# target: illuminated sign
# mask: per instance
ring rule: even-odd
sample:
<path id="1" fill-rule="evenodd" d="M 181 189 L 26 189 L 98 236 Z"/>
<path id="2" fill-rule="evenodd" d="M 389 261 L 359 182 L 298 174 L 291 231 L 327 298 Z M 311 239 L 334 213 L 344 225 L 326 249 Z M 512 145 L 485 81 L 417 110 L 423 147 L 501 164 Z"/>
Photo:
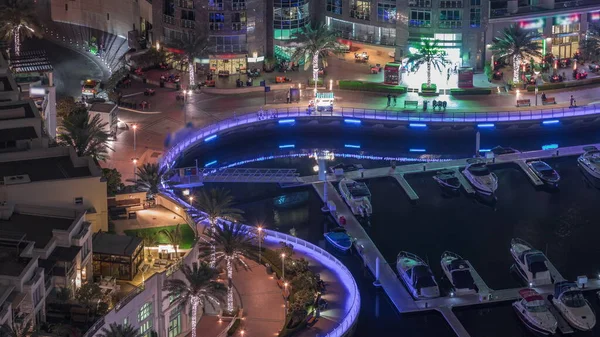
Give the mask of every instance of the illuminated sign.
<path id="1" fill-rule="evenodd" d="M 251 63 L 256 62 L 260 62 L 264 61 L 265 56 L 262 56 L 258 57 L 252 57 L 251 59 L 249 56 L 247 61 Z"/>
<path id="2" fill-rule="evenodd" d="M 555 17 L 554 20 L 554 25 L 569 25 L 580 22 L 580 15 L 578 14 L 572 14 L 574 15 L 561 16 Z"/>
<path id="3" fill-rule="evenodd" d="M 600 12 L 591 12 L 593 13 L 589 13 L 589 21 L 596 21 L 600 20 Z"/>
<path id="4" fill-rule="evenodd" d="M 30 95 L 44 95 L 46 94 L 46 90 L 42 88 L 31 87 L 29 91 Z"/>
<path id="5" fill-rule="evenodd" d="M 520 21 L 519 24 L 520 28 L 527 29 L 525 30 L 543 28 L 545 23 L 544 19 L 543 18 L 539 18 L 534 20 Z"/>

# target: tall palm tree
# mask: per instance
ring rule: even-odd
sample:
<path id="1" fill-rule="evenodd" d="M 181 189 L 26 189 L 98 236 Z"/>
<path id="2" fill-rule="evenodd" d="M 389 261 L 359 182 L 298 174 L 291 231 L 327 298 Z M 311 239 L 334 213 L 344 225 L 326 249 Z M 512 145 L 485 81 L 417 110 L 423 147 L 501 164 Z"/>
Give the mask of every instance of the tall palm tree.
<path id="1" fill-rule="evenodd" d="M 297 32 L 292 35 L 292 39 L 296 39 L 300 42 L 300 46 L 297 47 L 291 58 L 297 62 L 304 59 L 305 63 L 305 70 L 308 66 L 308 62 L 305 61 L 312 58 L 313 75 L 313 79 L 315 83 L 315 91 L 316 89 L 318 80 L 319 62 L 319 57 L 321 57 L 321 62 L 325 68 L 327 65 L 327 57 L 329 53 L 334 53 L 338 54 L 344 51 L 341 44 L 337 41 L 337 37 L 333 31 L 328 29 L 327 25 L 323 24 L 315 28 L 310 27 L 306 27 Z"/>
<path id="2" fill-rule="evenodd" d="M 14 51 L 17 56 L 20 54 L 21 33 L 27 37 L 38 36 L 36 37 L 41 37 L 41 29 L 31 1 L 27 0 L 8 0 L 5 5 L 0 7 L 0 36 L 7 40 L 14 39 Z"/>
<path id="3" fill-rule="evenodd" d="M 433 41 L 425 39 L 421 43 L 416 53 L 412 53 L 408 58 L 408 62 L 413 64 L 413 68 L 416 70 L 420 68 L 423 64 L 427 64 L 427 88 L 431 87 L 431 71 L 432 65 L 440 73 L 442 67 L 450 63 L 447 57 L 447 53 L 439 46 L 439 40 L 433 40 Z"/>
<path id="4" fill-rule="evenodd" d="M 108 157 L 108 150 L 113 150 L 108 144 L 110 135 L 104 130 L 107 124 L 102 122 L 100 115 L 96 115 L 90 119 L 89 112 L 84 107 L 77 107 L 68 115 L 63 119 L 63 123 L 59 130 L 58 140 L 60 144 L 67 146 L 72 146 L 75 150 L 78 156 L 90 156 L 96 161 L 105 161 Z"/>
<path id="5" fill-rule="evenodd" d="M 97 336 L 102 337 L 141 337 L 139 330 L 129 324 L 124 325 L 115 323 L 111 323 L 108 328 L 105 327 L 101 329 L 101 333 Z"/>
<path id="6" fill-rule="evenodd" d="M 167 173 L 167 168 L 155 163 L 145 163 L 135 171 L 136 179 L 127 179 L 127 181 L 135 183 L 138 190 L 145 191 L 147 192 L 148 196 L 152 197 L 151 196 L 159 192 L 159 189 L 161 181 L 161 177 Z"/>
<path id="7" fill-rule="evenodd" d="M 177 224 L 175 228 L 171 230 L 168 230 L 164 229 L 159 232 L 163 234 L 164 234 L 167 239 L 169 242 L 174 248 L 176 256 L 176 259 L 179 260 L 178 247 L 180 246 L 183 239 L 182 233 L 179 224 Z"/>
<path id="8" fill-rule="evenodd" d="M 589 24 L 589 26 L 584 39 L 581 41 L 581 45 L 580 49 L 581 49 L 586 59 L 596 59 L 600 54 L 600 24 L 596 23 Z"/>
<path id="9" fill-rule="evenodd" d="M 227 304 L 227 310 L 231 313 L 233 310 L 233 285 L 232 280 L 233 268 L 241 267 L 245 269 L 249 268 L 243 258 L 246 257 L 258 259 L 258 251 L 254 245 L 254 231 L 248 227 L 237 223 L 227 223 L 220 226 L 215 226 L 215 230 L 208 233 L 209 240 L 200 241 L 198 245 L 200 253 L 198 257 L 203 258 L 214 255 L 216 260 L 216 265 L 220 265 L 224 262 L 226 266 L 228 281 Z M 213 247 L 217 248 L 215 254 Z"/>
<path id="10" fill-rule="evenodd" d="M 145 231 L 141 233 L 141 237 L 143 241 L 146 251 L 145 260 L 150 260 L 148 258 L 150 254 L 149 248 L 157 245 L 158 243 L 157 235 L 155 233 L 147 231 Z"/>
<path id="11" fill-rule="evenodd" d="M 172 44 L 174 48 L 181 50 L 183 58 L 182 61 L 186 61 L 188 63 L 189 85 L 191 87 L 196 86 L 195 77 L 194 58 L 199 57 L 203 57 L 207 55 L 209 50 L 209 40 L 207 36 L 203 34 L 195 36 L 183 35 L 188 37 L 179 40 L 175 40 Z"/>
<path id="12" fill-rule="evenodd" d="M 519 67 L 521 60 L 536 57 L 542 57 L 542 53 L 539 51 L 540 47 L 538 41 L 543 37 L 536 31 L 522 29 L 518 24 L 512 24 L 512 25 L 504 29 L 499 36 L 494 38 L 490 50 L 495 57 L 502 58 L 507 58 L 512 62 L 513 70 L 513 82 L 519 82 Z"/>
<path id="13" fill-rule="evenodd" d="M 209 221 L 210 229 L 214 231 L 217 222 L 221 219 L 234 222 L 243 220 L 242 214 L 244 213 L 242 210 L 232 207 L 234 198 L 230 194 L 230 192 L 224 189 L 212 189 L 207 192 L 206 190 L 201 190 L 200 193 L 195 196 L 196 204 L 198 209 L 206 214 L 205 219 Z M 215 254 L 215 248 L 213 245 L 213 255 L 211 258 L 210 265 L 214 268 L 216 261 Z"/>
<path id="14" fill-rule="evenodd" d="M 200 264 L 193 262 L 191 268 L 188 264 L 183 264 L 181 270 L 184 276 L 184 279 L 169 278 L 164 285 L 163 290 L 168 292 L 165 298 L 176 298 L 177 303 L 190 303 L 192 311 L 192 337 L 196 337 L 196 326 L 197 308 L 199 304 L 220 304 L 226 292 L 226 287 L 221 283 L 216 281 L 219 272 L 204 262 Z"/>

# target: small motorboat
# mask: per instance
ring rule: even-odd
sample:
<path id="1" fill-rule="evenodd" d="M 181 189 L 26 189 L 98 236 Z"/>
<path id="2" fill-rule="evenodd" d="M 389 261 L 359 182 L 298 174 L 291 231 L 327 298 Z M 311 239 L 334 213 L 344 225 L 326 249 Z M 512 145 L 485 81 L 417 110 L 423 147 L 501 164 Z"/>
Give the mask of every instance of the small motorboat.
<path id="1" fill-rule="evenodd" d="M 495 146 L 497 147 L 492 148 L 491 151 L 494 155 L 498 155 L 513 154 L 520 153 L 522 152 L 513 148 L 509 147 Z"/>
<path id="2" fill-rule="evenodd" d="M 352 180 L 344 177 L 339 183 L 339 189 L 343 198 L 351 209 L 354 215 L 358 215 L 366 218 L 372 214 L 372 206 L 370 200 L 371 195 L 370 191 L 365 183 Z"/>
<path id="3" fill-rule="evenodd" d="M 579 157 L 578 156 L 577 162 L 578 160 L 578 165 L 592 177 L 600 181 L 600 150 L 593 146 L 587 146 L 582 149 L 586 152 Z"/>
<path id="4" fill-rule="evenodd" d="M 521 321 L 532 331 L 535 333 L 543 335 L 550 335 L 555 333 L 558 325 L 557 321 L 546 305 L 543 297 L 533 289 L 522 289 L 518 292 L 522 299 L 512 303 L 512 305 Z"/>
<path id="5" fill-rule="evenodd" d="M 350 164 L 340 163 L 333 166 L 329 167 L 329 169 L 332 173 L 336 173 L 336 170 L 342 170 L 342 174 L 344 172 L 350 172 L 357 171 L 364 168 L 361 164 Z"/>
<path id="6" fill-rule="evenodd" d="M 555 292 L 552 301 L 553 304 L 569 324 L 575 328 L 584 331 L 589 331 L 596 325 L 596 317 L 589 302 L 584 297 L 581 291 L 574 282 L 563 281 L 555 283 Z"/>
<path id="7" fill-rule="evenodd" d="M 325 233 L 324 236 L 328 242 L 332 244 L 336 248 L 344 252 L 348 251 L 352 246 L 352 238 L 349 236 L 344 228 L 338 227 L 329 232 Z"/>
<path id="8" fill-rule="evenodd" d="M 465 177 L 473 186 L 479 193 L 489 196 L 494 194 L 498 187 L 498 179 L 496 175 L 492 171 L 491 173 L 484 161 L 479 160 L 469 160 L 466 168 L 462 172 Z"/>
<path id="9" fill-rule="evenodd" d="M 432 298 L 439 297 L 440 294 L 438 285 L 429 266 L 420 258 L 414 254 L 403 251 L 402 250 L 397 257 L 397 270 L 402 279 L 412 296 L 417 299 Z"/>
<path id="10" fill-rule="evenodd" d="M 510 252 L 516 262 L 517 270 L 530 287 L 551 284 L 552 282 L 551 276 L 546 263 L 547 259 L 545 255 L 541 251 L 534 249 L 530 244 L 523 240 L 515 237 L 511 242 Z"/>
<path id="11" fill-rule="evenodd" d="M 560 176 L 557 171 L 553 169 L 550 165 L 543 161 L 535 160 L 537 161 L 533 161 L 526 163 L 536 175 L 539 179 L 543 181 L 545 185 L 552 187 L 557 187 L 560 180 Z"/>
<path id="12" fill-rule="evenodd" d="M 460 189 L 461 185 L 459 178 L 457 176 L 458 171 L 452 170 L 443 170 L 437 172 L 433 178 L 440 186 L 440 187 L 449 189 L 455 191 Z"/>
<path id="13" fill-rule="evenodd" d="M 441 257 L 441 267 L 454 289 L 454 295 L 476 294 L 478 290 L 476 286 L 470 270 L 470 264 L 459 255 L 445 250 Z"/>

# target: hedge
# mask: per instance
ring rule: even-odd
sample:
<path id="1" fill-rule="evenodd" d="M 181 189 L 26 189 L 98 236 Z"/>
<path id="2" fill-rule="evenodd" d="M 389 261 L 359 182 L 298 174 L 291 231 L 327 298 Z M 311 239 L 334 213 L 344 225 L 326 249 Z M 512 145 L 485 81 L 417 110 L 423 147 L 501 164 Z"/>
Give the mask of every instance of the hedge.
<path id="1" fill-rule="evenodd" d="M 565 82 L 554 83 L 550 83 L 538 85 L 538 90 L 546 91 L 549 90 L 563 89 L 565 88 L 582 86 L 592 84 L 600 84 L 600 77 L 596 77 L 594 78 Z M 527 85 L 527 92 L 535 92 L 535 85 Z"/>
<path id="2" fill-rule="evenodd" d="M 454 89 L 450 89 L 450 91 L 451 95 L 455 96 L 466 95 L 487 95 L 491 94 L 492 90 L 491 88 L 480 88 L 464 89 L 456 88 Z"/>
<path id="3" fill-rule="evenodd" d="M 350 90 L 380 92 L 400 94 L 406 93 L 408 89 L 404 86 L 396 85 L 388 85 L 381 83 L 363 81 L 343 80 L 339 80 L 339 89 Z"/>
<path id="4" fill-rule="evenodd" d="M 422 92 L 436 92 L 437 90 L 437 85 L 435 83 L 431 83 L 431 85 L 429 86 L 427 86 L 427 83 L 422 83 L 421 88 Z"/>

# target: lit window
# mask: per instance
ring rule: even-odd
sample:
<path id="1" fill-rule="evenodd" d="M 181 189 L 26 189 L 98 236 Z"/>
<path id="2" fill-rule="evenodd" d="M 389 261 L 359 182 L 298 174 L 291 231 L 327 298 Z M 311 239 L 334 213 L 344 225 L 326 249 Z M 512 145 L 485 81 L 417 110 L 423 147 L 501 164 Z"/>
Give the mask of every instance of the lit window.
<path id="1" fill-rule="evenodd" d="M 152 311 L 152 304 L 151 302 L 147 302 L 141 307 L 138 316 L 138 321 L 141 322 L 145 320 L 151 315 Z"/>
<path id="2" fill-rule="evenodd" d="M 177 311 L 177 314 L 171 316 L 169 321 L 168 336 L 169 337 L 174 337 L 180 334 L 181 332 L 181 313 Z"/>
<path id="3" fill-rule="evenodd" d="M 143 337 L 149 337 L 151 336 L 152 320 L 149 320 L 145 322 L 140 326 L 140 335 Z"/>

